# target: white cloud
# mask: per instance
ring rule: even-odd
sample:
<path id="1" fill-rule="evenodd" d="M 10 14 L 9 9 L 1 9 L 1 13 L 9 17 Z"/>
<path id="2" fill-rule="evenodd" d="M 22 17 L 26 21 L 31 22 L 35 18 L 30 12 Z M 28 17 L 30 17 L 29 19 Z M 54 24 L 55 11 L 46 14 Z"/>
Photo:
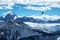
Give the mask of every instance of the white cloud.
<path id="1" fill-rule="evenodd" d="M 35 23 L 29 22 L 23 22 L 28 25 L 33 29 L 36 29 L 41 30 L 48 33 L 52 33 L 60 30 L 60 25 L 59 23 L 50 23 L 52 24 L 48 23 L 43 24 L 39 23 Z M 58 24 L 59 26 L 57 26 Z"/>
<path id="2" fill-rule="evenodd" d="M 60 8 L 60 0 L 36 0 L 38 1 L 34 0 L 21 0 L 23 1 L 17 0 L 16 3 L 23 4 L 27 4 L 29 6 L 23 8 L 29 9 L 42 11 L 51 10 L 53 8 Z M 43 6 L 41 7 L 35 7 L 30 5 L 34 5 Z"/>
<path id="3" fill-rule="evenodd" d="M 52 9 L 49 7 L 38 7 L 28 6 L 24 8 L 29 9 L 36 10 L 40 11 L 39 10 L 41 11 L 50 10 Z"/>
<path id="4" fill-rule="evenodd" d="M 38 3 L 31 4 L 28 6 L 24 8 L 28 9 L 37 10 L 42 11 L 51 10 L 53 8 L 60 8 L 60 2 L 42 2 Z M 32 6 L 30 5 L 36 5 L 40 7 L 38 7 Z"/>
<path id="5" fill-rule="evenodd" d="M 0 0 L 0 4 L 4 4 L 13 3 L 14 0 Z"/>
<path id="6" fill-rule="evenodd" d="M 35 19 L 40 19 L 48 21 L 49 20 L 56 20 L 60 19 L 60 16 L 54 15 L 51 16 L 47 15 L 43 14 L 45 15 L 37 16 L 36 15 L 28 16 L 26 17 L 33 17 Z"/>
<path id="7" fill-rule="evenodd" d="M 17 3 L 22 4 L 27 4 L 29 6 L 23 8 L 29 9 L 42 11 L 51 10 L 53 8 L 60 8 L 60 0 L 36 0 L 38 1 L 34 0 L 21 0 L 23 1 L 17 0 L 16 4 Z M 35 7 L 30 5 L 34 5 L 43 6 L 41 7 Z"/>
<path id="8" fill-rule="evenodd" d="M 0 8 L 3 9 L 13 9 L 13 7 L 14 3 L 9 3 L 11 4 L 0 4 Z M 4 6 L 1 6 L 2 5 Z"/>
<path id="9" fill-rule="evenodd" d="M 4 9 L 13 9 L 13 7 L 11 6 L 4 6 Z"/>
<path id="10" fill-rule="evenodd" d="M 0 0 L 0 5 L 5 5 L 1 7 L 3 7 L 3 9 L 12 9 L 12 7 L 14 4 L 13 0 Z M 8 6 L 5 6 L 6 5 Z"/>
<path id="11" fill-rule="evenodd" d="M 9 5 L 5 7 L 10 9 L 15 3 L 27 5 L 29 6 L 23 8 L 29 9 L 42 11 L 51 10 L 53 8 L 60 8 L 60 0 L 1 0 L 0 3 L 1 4 L 7 4 Z M 40 6 L 40 7 L 30 6 L 32 5 L 36 5 Z M 41 7 L 41 6 L 42 6 L 43 7 Z"/>
<path id="12" fill-rule="evenodd" d="M 2 9 L 4 8 L 0 6 L 0 9 Z"/>
<path id="13" fill-rule="evenodd" d="M 10 3 L 14 3 L 25 4 L 35 4 L 42 3 L 47 2 L 45 3 L 50 2 L 60 2 L 60 0 L 0 0 L 0 5 L 2 3 L 6 4 Z"/>
<path id="14" fill-rule="evenodd" d="M 17 3 L 28 4 L 34 4 L 41 3 L 44 2 L 42 3 L 47 2 L 59 2 L 60 0 L 16 0 L 13 2 Z"/>

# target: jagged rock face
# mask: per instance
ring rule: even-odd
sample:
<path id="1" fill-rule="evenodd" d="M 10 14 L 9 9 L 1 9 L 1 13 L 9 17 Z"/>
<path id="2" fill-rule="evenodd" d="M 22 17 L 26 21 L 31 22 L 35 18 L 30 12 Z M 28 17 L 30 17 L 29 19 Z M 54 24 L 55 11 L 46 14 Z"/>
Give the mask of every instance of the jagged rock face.
<path id="1" fill-rule="evenodd" d="M 23 38 L 17 40 L 40 40 L 39 36 L 37 35 L 33 36 L 25 37 Z"/>
<path id="2" fill-rule="evenodd" d="M 0 19 L 1 21 L 5 19 L 1 16 Z"/>
<path id="3" fill-rule="evenodd" d="M 60 35 L 50 35 L 52 34 L 48 35 L 46 34 L 44 35 L 43 33 L 42 35 L 38 36 L 40 35 L 36 36 L 25 37 L 18 40 L 58 40 L 58 37 L 60 37 Z"/>
<path id="4" fill-rule="evenodd" d="M 30 27 L 27 25 L 23 23 L 19 24 L 17 22 L 15 22 L 13 20 L 9 20 L 9 21 L 5 22 L 3 24 L 5 23 L 5 25 L 0 28 L 0 39 L 3 40 L 7 39 L 7 40 L 12 40 L 13 39 L 13 40 L 17 40 L 19 38 L 29 37 L 30 36 L 38 35 L 38 32 L 35 32 L 30 29 Z M 4 38 L 4 39 L 3 39 Z"/>

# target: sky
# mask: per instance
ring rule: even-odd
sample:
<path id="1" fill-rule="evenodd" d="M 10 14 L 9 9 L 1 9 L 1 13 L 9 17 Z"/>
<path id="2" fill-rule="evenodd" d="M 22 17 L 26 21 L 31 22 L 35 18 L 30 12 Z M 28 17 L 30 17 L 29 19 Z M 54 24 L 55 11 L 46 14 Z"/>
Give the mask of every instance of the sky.
<path id="1" fill-rule="evenodd" d="M 40 16 L 43 11 L 45 13 L 43 14 L 50 15 L 56 15 L 60 16 L 60 0 L 0 0 L 0 16 L 4 15 L 6 12 L 10 12 L 10 11 L 15 13 L 16 14 L 20 16 L 28 16 L 35 15 Z"/>

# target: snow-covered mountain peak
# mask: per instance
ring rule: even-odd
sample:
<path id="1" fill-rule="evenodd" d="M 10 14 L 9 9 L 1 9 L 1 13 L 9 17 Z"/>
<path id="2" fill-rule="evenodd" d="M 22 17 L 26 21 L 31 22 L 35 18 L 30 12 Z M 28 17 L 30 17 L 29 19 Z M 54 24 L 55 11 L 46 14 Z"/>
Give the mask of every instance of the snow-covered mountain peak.
<path id="1" fill-rule="evenodd" d="M 3 16 L 4 20 L 4 21 L 8 21 L 12 19 L 13 20 L 15 20 L 18 16 L 13 12 L 8 12 Z"/>

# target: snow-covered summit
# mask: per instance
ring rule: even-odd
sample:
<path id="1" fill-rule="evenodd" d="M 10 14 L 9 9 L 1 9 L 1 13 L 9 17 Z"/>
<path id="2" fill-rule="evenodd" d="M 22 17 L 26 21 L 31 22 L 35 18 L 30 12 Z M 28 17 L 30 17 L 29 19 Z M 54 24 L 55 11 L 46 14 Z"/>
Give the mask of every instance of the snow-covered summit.
<path id="1" fill-rule="evenodd" d="M 4 13 L 4 15 L 0 17 L 0 20 L 9 21 L 10 20 L 14 20 L 18 17 L 14 12 L 8 11 L 10 12 Z"/>

